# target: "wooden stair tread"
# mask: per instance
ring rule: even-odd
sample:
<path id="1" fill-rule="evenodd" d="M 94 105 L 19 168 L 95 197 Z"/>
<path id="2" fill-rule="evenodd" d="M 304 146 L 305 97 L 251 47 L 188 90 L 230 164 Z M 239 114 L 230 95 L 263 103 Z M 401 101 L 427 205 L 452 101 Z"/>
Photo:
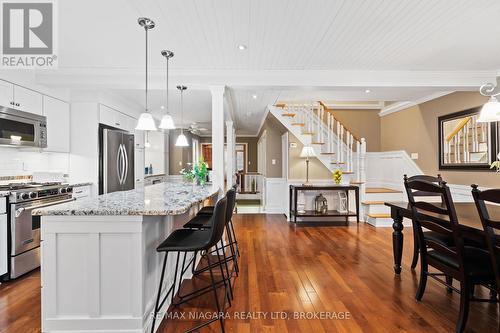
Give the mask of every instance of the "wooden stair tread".
<path id="1" fill-rule="evenodd" d="M 402 191 L 386 188 L 366 188 L 366 193 L 402 193 Z"/>
<path id="2" fill-rule="evenodd" d="M 289 113 L 283 113 L 282 116 L 285 117 L 295 117 L 296 115 L 297 114 Z"/>
<path id="3" fill-rule="evenodd" d="M 391 218 L 391 215 L 389 214 L 379 213 L 377 214 L 368 214 L 368 217 L 375 218 Z"/>
<path id="4" fill-rule="evenodd" d="M 382 201 L 363 201 L 362 204 L 367 205 L 382 205 L 386 202 Z"/>
<path id="5" fill-rule="evenodd" d="M 354 174 L 354 171 L 342 171 L 342 174 Z"/>
<path id="6" fill-rule="evenodd" d="M 322 142 L 311 142 L 311 144 L 318 145 L 323 145 L 326 143 Z"/>
<path id="7" fill-rule="evenodd" d="M 305 123 L 293 123 L 290 125 L 295 126 L 305 126 Z"/>
<path id="8" fill-rule="evenodd" d="M 350 184 L 355 185 L 360 185 L 365 183 L 366 182 L 358 181 L 351 181 Z"/>
<path id="9" fill-rule="evenodd" d="M 286 107 L 286 104 L 284 103 L 278 103 L 274 105 L 276 106 L 274 107 L 282 108 Z"/>
<path id="10" fill-rule="evenodd" d="M 332 161 L 331 164 L 340 164 L 338 165 L 343 164 L 347 164 L 344 162 L 336 162 Z"/>
<path id="11" fill-rule="evenodd" d="M 324 155 L 333 155 L 337 153 L 333 152 L 322 152 L 319 154 Z"/>
<path id="12" fill-rule="evenodd" d="M 313 135 L 316 133 L 312 132 L 304 132 L 300 134 L 304 135 Z"/>

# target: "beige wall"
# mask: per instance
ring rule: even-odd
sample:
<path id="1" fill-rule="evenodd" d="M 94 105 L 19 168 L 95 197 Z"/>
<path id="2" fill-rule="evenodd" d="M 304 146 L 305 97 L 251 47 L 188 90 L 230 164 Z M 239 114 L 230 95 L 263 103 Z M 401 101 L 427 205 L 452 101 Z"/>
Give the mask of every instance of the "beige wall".
<path id="1" fill-rule="evenodd" d="M 187 163 L 192 163 L 192 141 L 193 137 L 200 140 L 200 137 L 191 133 L 187 131 L 184 131 L 185 136 L 186 135 L 189 145 L 188 147 L 179 147 L 175 146 L 175 144 L 177 137 L 180 133 L 179 129 L 169 130 L 169 175 L 179 175 L 181 169 L 188 167 Z M 201 154 L 201 148 L 200 151 Z"/>
<path id="2" fill-rule="evenodd" d="M 250 172 L 257 172 L 258 163 L 257 158 L 257 146 L 258 138 L 256 137 L 237 137 L 236 139 L 236 143 L 246 143 L 247 145 L 247 154 L 248 158 L 247 165 L 247 171 Z"/>
<path id="3" fill-rule="evenodd" d="M 269 113 L 259 133 L 258 137 L 260 139 L 264 131 L 266 131 L 266 177 L 271 178 L 282 178 L 282 141 L 281 136 L 288 131 L 273 115 Z M 272 159 L 276 160 L 276 164 L 272 164 Z"/>
<path id="4" fill-rule="evenodd" d="M 437 118 L 440 116 L 480 106 L 486 102 L 486 98 L 475 92 L 456 92 L 402 111 L 387 115 L 381 118 L 381 151 L 404 150 L 409 154 L 415 152 L 419 154 L 419 158 L 415 161 L 425 174 L 435 175 L 440 172 L 446 181 L 452 184 L 469 185 L 474 182 L 487 187 L 500 187 L 500 175 L 490 171 L 458 171 L 438 170 L 438 129 Z"/>
<path id="5" fill-rule="evenodd" d="M 289 171 L 288 178 L 294 180 L 306 180 L 306 162 L 305 158 L 301 158 L 300 156 L 303 146 L 301 142 L 291 133 L 289 133 L 288 166 Z M 323 180 L 332 178 L 331 174 L 327 168 L 316 158 L 311 158 L 309 165 L 309 180 Z M 290 148 L 290 143 L 296 143 L 297 147 L 295 148 Z"/>
<path id="6" fill-rule="evenodd" d="M 338 120 L 345 126 L 352 131 L 353 135 L 359 138 L 364 137 L 367 143 L 367 151 L 380 151 L 381 131 L 381 120 L 378 114 L 380 110 L 340 110 L 334 109 L 333 113 Z"/>

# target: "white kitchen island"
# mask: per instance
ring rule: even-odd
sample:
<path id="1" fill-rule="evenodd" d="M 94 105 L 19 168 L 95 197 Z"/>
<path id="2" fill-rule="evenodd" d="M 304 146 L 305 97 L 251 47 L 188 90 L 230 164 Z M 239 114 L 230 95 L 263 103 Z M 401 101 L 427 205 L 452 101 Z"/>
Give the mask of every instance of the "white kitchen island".
<path id="1" fill-rule="evenodd" d="M 151 313 L 154 306 L 163 255 L 156 252 L 156 247 L 174 230 L 180 228 L 199 208 L 203 201 L 217 194 L 218 190 L 210 185 L 204 187 L 177 183 L 162 183 L 138 189 L 102 195 L 96 198 L 86 199 L 36 210 L 32 214 L 41 215 L 42 261 L 41 265 L 42 305 L 42 332 L 125 332 L 130 333 L 149 332 L 151 323 Z M 165 292 L 170 285 L 174 274 L 175 254 L 170 254 L 168 260 L 169 268 L 166 274 Z M 169 305 L 167 300 L 163 312 Z"/>

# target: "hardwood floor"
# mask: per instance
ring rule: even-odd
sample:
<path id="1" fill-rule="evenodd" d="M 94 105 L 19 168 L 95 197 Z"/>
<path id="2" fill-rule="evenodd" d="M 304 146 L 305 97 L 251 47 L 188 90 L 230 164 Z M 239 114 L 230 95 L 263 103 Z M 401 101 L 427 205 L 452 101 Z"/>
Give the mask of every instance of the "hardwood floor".
<path id="1" fill-rule="evenodd" d="M 227 309 L 226 332 L 388 332 L 453 332 L 457 316 L 459 295 L 446 293 L 445 288 L 434 281 L 430 280 L 422 302 L 415 302 L 414 297 L 418 282 L 418 274 L 410 270 L 412 242 L 411 231 L 408 227 L 404 230 L 406 238 L 403 261 L 403 271 L 400 277 L 395 276 L 392 267 L 392 228 L 374 228 L 362 223 L 352 224 L 348 227 L 295 227 L 289 225 L 281 215 L 247 215 L 239 214 L 234 219 L 241 251 L 240 266 L 240 276 L 235 280 L 234 301 L 231 308 Z M 35 272 L 14 283 L 0 285 L 0 332 L 40 332 L 40 301 L 39 272 Z M 467 332 L 496 332 L 498 309 L 496 304 L 472 303 Z M 194 301 L 188 306 L 184 305 L 174 313 L 210 315 L 214 310 L 212 294 L 207 294 L 205 298 Z M 183 319 L 165 319 L 160 329 L 162 333 L 180 332 L 199 323 Z M 295 313 L 306 316 L 321 315 L 328 318 L 345 316 L 345 319 L 293 319 Z M 189 289 L 193 283 L 201 285 L 206 277 L 184 283 L 183 290 Z M 216 322 L 201 332 L 219 332 L 220 325 Z M 278 316 L 285 312 L 289 319 L 271 319 L 270 315 Z M 486 292 L 480 289 L 479 294 L 486 296 Z"/>

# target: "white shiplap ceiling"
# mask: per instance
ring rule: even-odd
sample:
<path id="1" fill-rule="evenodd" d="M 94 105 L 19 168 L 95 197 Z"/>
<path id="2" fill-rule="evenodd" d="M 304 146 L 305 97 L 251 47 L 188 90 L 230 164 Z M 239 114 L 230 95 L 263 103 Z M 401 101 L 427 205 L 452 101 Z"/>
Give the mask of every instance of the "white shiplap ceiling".
<path id="1" fill-rule="evenodd" d="M 419 0 L 409 1 L 387 0 L 243 0 L 67 0 L 59 2 L 59 70 L 39 74 L 39 83 L 49 85 L 62 85 L 76 89 L 93 86 L 112 91 L 142 106 L 143 104 L 144 32 L 137 24 L 138 16 L 148 16 L 156 22 L 156 28 L 150 31 L 150 59 L 152 95 L 152 109 L 160 107 L 166 60 L 159 55 L 162 49 L 172 49 L 176 54 L 171 63 L 173 85 L 183 83 L 195 89 L 186 95 L 187 121 L 210 122 L 210 84 L 225 84 L 229 89 L 239 134 L 255 134 L 267 105 L 279 100 L 396 101 L 414 100 L 440 91 L 475 89 L 500 68 L 500 43 L 495 42 L 500 32 L 500 0 Z M 247 47 L 243 52 L 237 48 L 241 43 Z M 372 90 L 369 96 L 364 92 L 367 87 Z M 173 105 L 174 117 L 178 116 Z"/>

